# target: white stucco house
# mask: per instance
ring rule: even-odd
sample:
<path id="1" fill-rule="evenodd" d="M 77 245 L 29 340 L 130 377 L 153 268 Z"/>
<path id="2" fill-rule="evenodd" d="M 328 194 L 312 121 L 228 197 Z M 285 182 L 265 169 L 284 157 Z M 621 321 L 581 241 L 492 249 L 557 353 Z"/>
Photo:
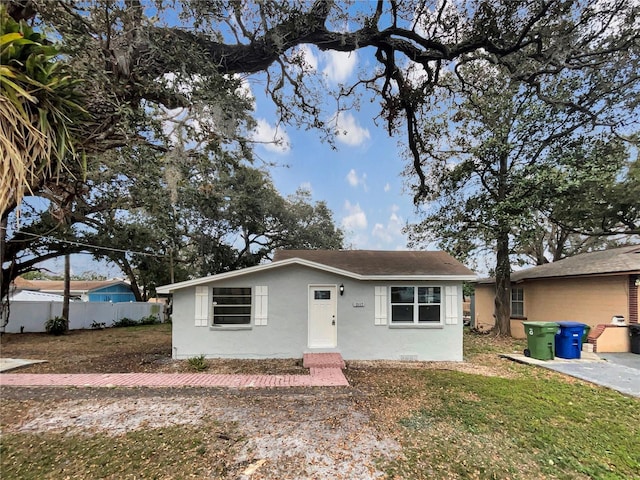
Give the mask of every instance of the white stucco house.
<path id="1" fill-rule="evenodd" d="M 339 352 L 345 360 L 366 360 L 370 359 L 462 361 L 463 325 L 462 317 L 463 281 L 476 281 L 476 275 L 444 251 L 285 250 L 277 252 L 272 263 L 158 287 L 158 293 L 173 295 L 173 358 L 184 359 L 203 354 L 208 357 L 251 358 L 299 358 L 309 352 Z"/>

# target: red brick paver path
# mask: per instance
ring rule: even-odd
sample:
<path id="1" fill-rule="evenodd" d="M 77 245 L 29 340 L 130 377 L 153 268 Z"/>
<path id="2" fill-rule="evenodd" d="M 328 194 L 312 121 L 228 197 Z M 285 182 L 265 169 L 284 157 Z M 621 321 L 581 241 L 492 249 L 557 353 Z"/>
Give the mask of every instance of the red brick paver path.
<path id="1" fill-rule="evenodd" d="M 310 364 L 305 356 L 305 366 L 310 367 L 310 375 L 262 375 L 200 374 L 126 373 L 92 374 L 34 374 L 4 373 L 0 374 L 0 386 L 57 386 L 124 387 L 224 387 L 249 388 L 319 386 L 349 386 L 348 382 L 341 370 L 345 365 L 340 354 L 330 354 L 339 356 L 324 360 L 318 357 L 312 358 Z"/>

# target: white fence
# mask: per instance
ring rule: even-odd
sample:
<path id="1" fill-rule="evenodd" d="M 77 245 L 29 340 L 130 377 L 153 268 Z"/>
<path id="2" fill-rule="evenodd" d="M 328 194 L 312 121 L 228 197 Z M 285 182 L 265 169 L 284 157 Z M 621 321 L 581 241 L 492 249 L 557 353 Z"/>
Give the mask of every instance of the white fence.
<path id="1" fill-rule="evenodd" d="M 164 305 L 156 303 L 132 302 L 128 303 L 124 302 L 119 303 L 103 302 L 70 302 L 69 307 L 69 329 L 90 329 L 102 324 L 107 327 L 112 326 L 114 322 L 127 318 L 134 320 L 138 320 L 151 315 L 157 317 L 158 321 L 165 321 Z M 0 323 L 0 331 L 8 333 L 33 332 L 45 332 L 44 326 L 46 321 L 62 314 L 62 302 L 21 301 L 10 303 L 8 324 L 4 318 Z"/>

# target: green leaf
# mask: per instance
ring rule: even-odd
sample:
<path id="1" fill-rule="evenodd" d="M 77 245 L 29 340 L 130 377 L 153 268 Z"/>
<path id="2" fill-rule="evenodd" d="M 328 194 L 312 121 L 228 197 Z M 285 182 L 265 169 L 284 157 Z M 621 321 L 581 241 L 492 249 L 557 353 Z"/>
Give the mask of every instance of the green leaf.
<path id="1" fill-rule="evenodd" d="M 15 32 L 17 33 L 12 33 L 4 34 L 0 36 L 0 47 L 4 47 L 4 46 L 17 40 L 23 38 L 23 34 Z"/>
<path id="2" fill-rule="evenodd" d="M 4 77 L 0 77 L 0 82 L 4 84 L 6 89 L 6 85 L 7 86 L 14 90 L 17 94 L 23 96 L 28 100 L 33 103 L 38 103 L 38 99 L 34 96 L 29 93 L 21 87 L 12 81 Z"/>

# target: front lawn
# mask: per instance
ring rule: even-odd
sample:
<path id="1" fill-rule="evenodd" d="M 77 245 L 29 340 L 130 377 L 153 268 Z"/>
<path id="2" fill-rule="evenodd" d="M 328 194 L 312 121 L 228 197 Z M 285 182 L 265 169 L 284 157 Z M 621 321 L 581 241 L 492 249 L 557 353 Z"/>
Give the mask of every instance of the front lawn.
<path id="1" fill-rule="evenodd" d="M 471 370 L 458 371 L 447 366 L 443 368 L 357 370 L 347 374 L 351 383 L 366 390 L 373 400 L 369 402 L 372 417 L 400 440 L 403 446 L 403 456 L 385 465 L 389 478 L 424 479 L 470 478 L 489 479 L 640 479 L 640 400 L 557 373 L 499 358 L 497 354 L 523 350 L 524 340 L 501 339 L 465 332 L 465 357 L 473 366 Z"/>
<path id="2" fill-rule="evenodd" d="M 158 389 L 26 389 L 3 387 L 1 464 L 3 478 L 181 478 L 200 477 L 233 478 L 260 464 L 248 478 L 354 478 L 344 473 L 362 461 L 363 451 L 378 457 L 378 473 L 392 479 L 640 479 L 640 400 L 553 372 L 500 358 L 496 353 L 522 351 L 525 342 L 465 333 L 465 363 L 348 363 L 349 388 L 207 390 Z M 31 352 L 35 359 L 51 352 L 62 358 L 49 364 L 49 371 L 68 371 L 75 366 L 91 366 L 84 371 L 110 371 L 108 363 L 123 355 L 140 370 L 155 368 L 159 358 L 170 366 L 170 329 L 163 325 L 75 333 L 61 337 L 16 335 L 2 340 L 2 356 L 21 356 L 20 352 Z M 210 373 L 222 368 L 271 370 L 270 362 L 211 362 Z M 284 464 L 333 454 L 334 467 L 316 467 L 313 460 L 287 475 Z M 140 426 L 121 433 L 112 430 L 115 419 L 104 415 L 110 409 L 127 419 L 141 419 Z M 320 447 L 312 440 L 314 428 L 320 429 L 334 448 Z M 226 419 L 217 416 L 215 408 L 230 404 Z M 375 431 L 374 441 L 366 445 L 364 432 Z M 341 421 L 346 418 L 363 423 L 347 427 Z M 250 413 L 257 426 L 239 420 Z M 286 455 L 294 444 L 298 460 Z M 66 422 L 57 428 L 53 417 Z M 359 448 L 357 455 L 349 456 L 345 453 Z M 110 421 L 108 429 L 98 428 Z"/>

